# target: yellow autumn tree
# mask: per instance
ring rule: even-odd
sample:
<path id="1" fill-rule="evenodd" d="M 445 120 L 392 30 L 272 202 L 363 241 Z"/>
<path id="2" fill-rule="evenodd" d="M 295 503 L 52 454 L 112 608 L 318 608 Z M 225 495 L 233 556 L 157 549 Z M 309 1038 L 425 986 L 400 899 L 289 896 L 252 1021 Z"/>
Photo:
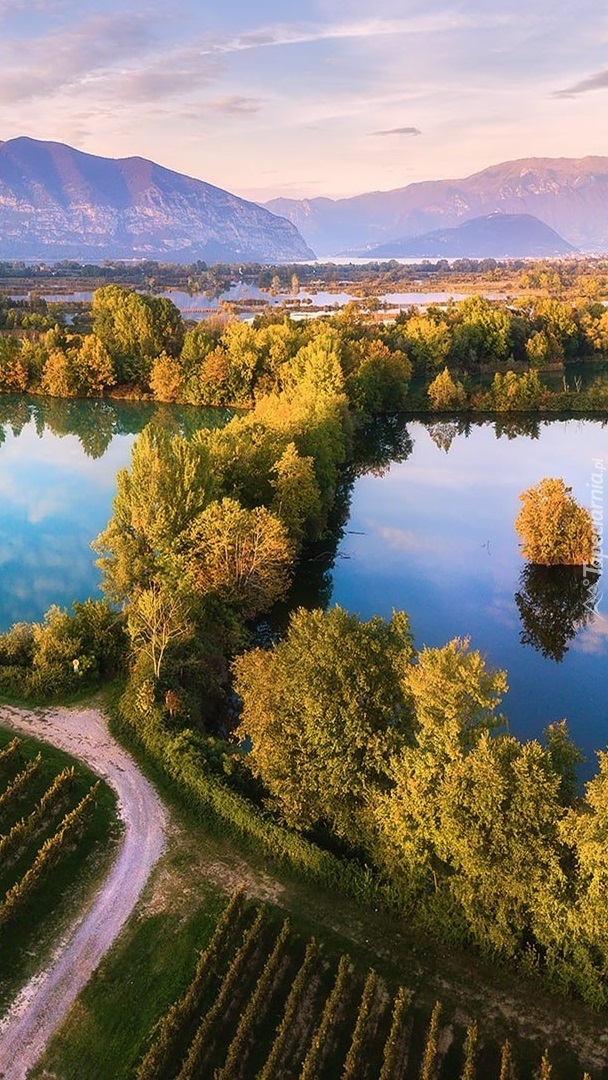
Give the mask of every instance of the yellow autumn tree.
<path id="1" fill-rule="evenodd" d="M 430 384 L 427 390 L 432 409 L 436 411 L 443 411 L 458 410 L 466 406 L 466 392 L 461 382 L 453 378 L 447 366 Z"/>
<path id="2" fill-rule="evenodd" d="M 597 533 L 589 510 L 579 505 L 562 479 L 545 478 L 519 496 L 522 506 L 515 523 L 515 528 L 520 538 L 522 555 L 530 563 L 544 565 L 578 565 L 593 564 L 597 545 Z"/>

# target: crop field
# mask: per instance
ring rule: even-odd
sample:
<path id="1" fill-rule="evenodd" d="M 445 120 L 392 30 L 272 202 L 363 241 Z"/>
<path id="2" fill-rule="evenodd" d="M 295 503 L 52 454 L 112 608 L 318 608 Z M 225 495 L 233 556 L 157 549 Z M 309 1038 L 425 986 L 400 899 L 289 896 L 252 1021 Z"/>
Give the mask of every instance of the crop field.
<path id="1" fill-rule="evenodd" d="M 30 973 L 38 969 L 68 917 L 80 904 L 105 863 L 104 856 L 115 834 L 113 794 L 83 767 L 55 749 L 0 731 L 0 1006 L 4 1007 Z"/>
<path id="2" fill-rule="evenodd" d="M 150 1032 L 147 1050 L 134 1074 L 138 1080 L 278 1080 L 399 1080 L 403 1078 L 472 1080 L 476 1077 L 505 1080 L 521 1075 L 508 1041 L 501 1046 L 481 1040 L 476 1022 L 466 1025 L 445 1014 L 439 1001 L 430 1012 L 418 1009 L 406 987 L 390 988 L 374 971 L 359 971 L 347 953 L 331 961 L 316 940 L 304 941 L 293 935 L 288 918 L 280 925 L 264 906 L 248 906 L 238 890 L 220 917 L 206 948 L 199 954 L 193 977 L 182 996 L 174 1002 Z M 547 1054 L 537 1064 L 533 1075 L 559 1080 Z"/>

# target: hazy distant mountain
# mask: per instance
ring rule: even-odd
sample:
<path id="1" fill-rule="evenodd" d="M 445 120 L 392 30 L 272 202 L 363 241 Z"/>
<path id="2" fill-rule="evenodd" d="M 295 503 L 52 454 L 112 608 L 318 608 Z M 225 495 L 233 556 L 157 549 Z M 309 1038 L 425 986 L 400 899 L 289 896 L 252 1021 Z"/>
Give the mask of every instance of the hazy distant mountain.
<path id="1" fill-rule="evenodd" d="M 143 158 L 110 159 L 83 153 L 65 145 L 23 137 L 0 143 L 0 258 L 40 259 L 46 261 L 68 258 L 88 261 L 105 258 L 157 258 L 169 261 L 240 261 L 279 262 L 314 257 L 293 224 L 265 209 L 204 182 L 169 170 Z"/>
<path id="2" fill-rule="evenodd" d="M 578 248 L 588 251 L 608 251 L 608 157 L 587 157 L 582 159 L 529 158 L 493 166 L 464 179 L 421 182 L 391 191 L 369 193 L 343 200 L 320 198 L 308 200 L 275 199 L 264 205 L 290 219 L 320 255 L 379 245 L 391 240 L 412 237 L 434 230 L 458 226 L 471 219 L 495 213 L 533 215 Z"/>
<path id="3" fill-rule="evenodd" d="M 387 259 L 404 257 L 443 258 L 508 258 L 561 256 L 573 253 L 577 250 L 548 226 L 532 215 L 495 213 L 475 218 L 459 226 L 437 230 L 411 238 L 396 240 L 368 249 L 356 251 L 348 254 L 368 256 L 373 259 Z"/>

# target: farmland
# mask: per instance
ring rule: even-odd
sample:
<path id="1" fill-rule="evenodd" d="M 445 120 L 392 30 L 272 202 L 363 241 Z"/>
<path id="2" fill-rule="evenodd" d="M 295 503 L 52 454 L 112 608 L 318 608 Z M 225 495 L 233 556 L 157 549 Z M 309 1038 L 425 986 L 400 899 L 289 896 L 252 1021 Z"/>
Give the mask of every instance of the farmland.
<path id="1" fill-rule="evenodd" d="M 32 971 L 37 969 L 70 916 L 83 902 L 90 889 L 106 867 L 106 855 L 116 835 L 113 797 L 110 790 L 81 765 L 55 749 L 1 730 L 0 738 L 0 1001 L 4 1006 Z"/>

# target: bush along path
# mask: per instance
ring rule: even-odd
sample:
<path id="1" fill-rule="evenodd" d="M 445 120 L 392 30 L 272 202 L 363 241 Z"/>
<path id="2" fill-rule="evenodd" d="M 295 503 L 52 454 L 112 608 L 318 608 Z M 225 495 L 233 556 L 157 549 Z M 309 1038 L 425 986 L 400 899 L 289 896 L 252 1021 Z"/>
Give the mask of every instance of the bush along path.
<path id="1" fill-rule="evenodd" d="M 80 759 L 115 790 L 118 801 L 118 812 L 124 828 L 117 855 L 107 876 L 84 914 L 80 914 L 57 947 L 46 968 L 28 982 L 0 1023 L 0 1074 L 4 1080 L 24 1080 L 41 1055 L 50 1037 L 61 1022 L 104 955 L 116 939 L 132 911 L 151 872 L 163 850 L 166 825 L 165 810 L 153 787 L 143 776 L 134 762 L 110 735 L 104 717 L 95 709 L 61 709 L 35 713 L 0 705 L 0 725 L 45 741 Z"/>

